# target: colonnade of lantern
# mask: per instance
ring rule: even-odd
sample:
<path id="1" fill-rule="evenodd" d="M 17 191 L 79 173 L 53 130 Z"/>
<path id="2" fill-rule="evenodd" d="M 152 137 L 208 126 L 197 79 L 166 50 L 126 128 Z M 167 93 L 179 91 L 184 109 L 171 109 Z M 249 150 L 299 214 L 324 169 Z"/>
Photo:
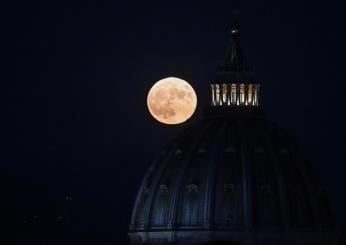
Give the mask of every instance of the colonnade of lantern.
<path id="1" fill-rule="evenodd" d="M 259 92 L 260 84 L 244 83 L 214 83 L 210 85 L 211 87 L 211 105 L 214 106 L 259 106 Z"/>

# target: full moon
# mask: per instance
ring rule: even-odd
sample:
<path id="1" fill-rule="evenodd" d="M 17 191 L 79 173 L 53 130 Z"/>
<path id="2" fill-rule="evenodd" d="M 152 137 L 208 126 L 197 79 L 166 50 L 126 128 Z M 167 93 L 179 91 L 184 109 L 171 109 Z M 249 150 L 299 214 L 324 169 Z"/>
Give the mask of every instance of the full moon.
<path id="1" fill-rule="evenodd" d="M 173 77 L 169 77 L 164 79 L 160 80 L 153 85 L 148 94 L 147 99 L 147 105 L 150 112 L 153 117 L 160 122 L 166 124 L 178 124 L 184 122 L 191 117 L 195 110 L 197 105 L 197 97 L 195 92 L 191 85 L 187 82 L 181 79 Z"/>

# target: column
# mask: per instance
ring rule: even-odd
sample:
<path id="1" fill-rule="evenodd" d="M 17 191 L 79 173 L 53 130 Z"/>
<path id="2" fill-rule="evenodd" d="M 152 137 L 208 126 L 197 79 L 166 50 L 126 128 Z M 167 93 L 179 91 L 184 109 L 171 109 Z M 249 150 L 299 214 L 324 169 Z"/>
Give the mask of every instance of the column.
<path id="1" fill-rule="evenodd" d="M 222 101 L 221 103 L 220 94 L 220 88 L 219 84 L 215 84 L 216 99 L 216 105 L 221 105 Z"/>
<path id="2" fill-rule="evenodd" d="M 214 84 L 210 84 L 211 92 L 211 105 L 214 106 L 215 106 L 216 102 L 215 104 L 215 91 Z"/>

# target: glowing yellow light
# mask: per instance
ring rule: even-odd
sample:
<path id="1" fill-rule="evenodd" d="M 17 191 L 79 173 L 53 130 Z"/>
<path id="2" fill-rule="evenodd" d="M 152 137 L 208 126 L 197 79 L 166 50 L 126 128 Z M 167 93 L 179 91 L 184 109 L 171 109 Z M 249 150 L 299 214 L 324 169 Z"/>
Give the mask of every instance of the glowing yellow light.
<path id="1" fill-rule="evenodd" d="M 240 104 L 243 105 L 244 105 L 245 101 L 245 86 L 244 84 L 240 84 Z"/>
<path id="2" fill-rule="evenodd" d="M 248 104 L 251 104 L 252 103 L 252 99 L 253 93 L 252 94 L 253 86 L 254 85 L 250 84 L 248 86 L 248 99 L 247 97 Z"/>
<path id="3" fill-rule="evenodd" d="M 236 96 L 237 98 L 236 84 L 232 84 L 231 87 L 231 104 L 235 105 L 237 100 Z"/>

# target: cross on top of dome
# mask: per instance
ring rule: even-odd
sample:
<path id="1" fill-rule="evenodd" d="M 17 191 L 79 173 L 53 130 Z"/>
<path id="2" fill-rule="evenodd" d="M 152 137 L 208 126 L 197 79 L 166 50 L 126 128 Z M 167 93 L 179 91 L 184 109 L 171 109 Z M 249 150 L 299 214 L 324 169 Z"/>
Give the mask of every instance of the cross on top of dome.
<path id="1" fill-rule="evenodd" d="M 218 70 L 219 71 L 243 72 L 247 72 L 251 70 L 245 58 L 242 50 L 240 46 L 240 28 L 239 24 L 236 22 L 231 25 L 230 31 L 231 29 L 231 43 L 226 52 L 225 57 L 223 62 L 220 66 Z"/>

